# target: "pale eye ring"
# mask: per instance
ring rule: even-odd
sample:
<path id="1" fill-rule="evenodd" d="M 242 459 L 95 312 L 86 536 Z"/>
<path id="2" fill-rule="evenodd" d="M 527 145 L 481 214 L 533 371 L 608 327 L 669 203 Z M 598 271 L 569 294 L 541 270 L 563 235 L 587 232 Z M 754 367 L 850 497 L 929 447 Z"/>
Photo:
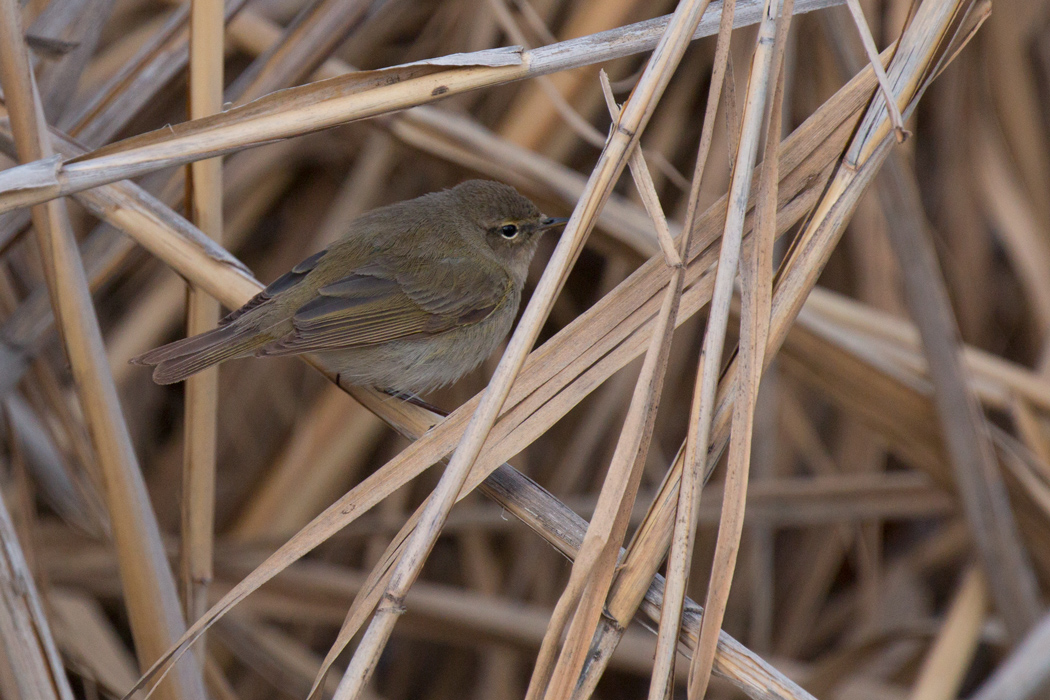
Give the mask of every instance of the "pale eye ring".
<path id="1" fill-rule="evenodd" d="M 514 239 L 519 233 L 519 227 L 514 224 L 505 224 L 500 229 L 500 234 L 506 239 Z"/>

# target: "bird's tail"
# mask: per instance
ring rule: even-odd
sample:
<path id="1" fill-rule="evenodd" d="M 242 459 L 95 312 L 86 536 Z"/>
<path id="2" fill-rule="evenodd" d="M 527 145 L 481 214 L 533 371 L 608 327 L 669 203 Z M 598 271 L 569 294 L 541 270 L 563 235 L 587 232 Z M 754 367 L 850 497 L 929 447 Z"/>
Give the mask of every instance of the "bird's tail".
<path id="1" fill-rule="evenodd" d="M 159 384 L 169 384 L 178 382 L 207 368 L 233 358 L 245 356 L 270 341 L 265 334 L 261 334 L 253 327 L 236 324 L 222 326 L 207 332 L 170 343 L 133 358 L 130 363 L 154 366 L 153 379 Z"/>

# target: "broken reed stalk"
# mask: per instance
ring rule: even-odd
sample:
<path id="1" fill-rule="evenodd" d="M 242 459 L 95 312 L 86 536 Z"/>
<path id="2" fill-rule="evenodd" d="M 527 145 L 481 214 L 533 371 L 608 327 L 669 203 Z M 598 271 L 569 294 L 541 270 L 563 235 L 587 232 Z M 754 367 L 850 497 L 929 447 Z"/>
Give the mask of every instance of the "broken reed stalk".
<path id="1" fill-rule="evenodd" d="M 736 356 L 738 368 L 724 500 L 698 643 L 690 666 L 688 698 L 700 700 L 706 693 L 718 640 L 732 582 L 742 532 L 750 462 L 754 412 L 765 359 L 771 305 L 773 244 L 775 237 L 778 170 L 776 146 L 768 146 L 756 207 L 755 235 L 750 238 L 751 255 L 741 275 L 742 299 L 739 352 Z M 782 107 L 776 99 L 793 0 L 769 0 L 759 29 L 742 120 L 740 147 L 733 170 L 727 218 L 709 321 L 700 362 L 701 400 L 698 452 L 706 456 L 734 280 L 740 259 L 745 216 L 761 135 L 764 130 L 768 144 L 777 142 L 780 120 L 771 115 Z M 688 476 L 694 479 L 704 478 L 700 468 Z M 713 325 L 718 337 L 709 345 Z"/>
<path id="2" fill-rule="evenodd" d="M 415 579 L 466 479 L 554 302 L 594 223 L 596 217 L 637 142 L 684 51 L 691 41 L 708 3 L 704 0 L 682 0 L 671 18 L 590 177 L 587 189 L 574 211 L 487 388 L 420 519 L 420 523 L 406 542 L 404 552 L 393 570 L 383 600 L 348 666 L 335 697 L 340 699 L 358 697 L 368 681 L 402 608 L 404 596 Z"/>
<path id="3" fill-rule="evenodd" d="M 654 227 L 658 244 L 667 265 L 674 268 L 682 266 L 682 259 L 668 225 L 667 218 L 663 211 L 656 188 L 640 147 L 636 147 L 631 153 L 628 164 L 637 192 Z M 599 73 L 599 79 L 604 98 L 613 122 L 617 122 L 623 109 L 617 105 L 607 73 L 602 69 Z M 728 16 L 733 16 L 729 11 Z"/>
<path id="4" fill-rule="evenodd" d="M 889 83 L 889 79 L 881 62 L 878 57 L 878 51 L 863 11 L 858 0 L 847 0 L 847 5 L 856 26 L 868 59 L 875 71 L 883 97 L 896 133 L 898 142 L 902 143 L 909 134 L 906 130 L 899 109 L 893 100 L 893 93 Z"/>
<path id="5" fill-rule="evenodd" d="M 185 630 L 174 582 L 160 539 L 160 534 L 141 475 L 106 360 L 102 340 L 75 239 L 62 201 L 52 201 L 34 207 L 32 215 L 55 316 L 60 322 L 65 350 L 71 365 L 80 405 L 103 473 L 109 514 L 120 563 L 126 603 L 140 663 L 145 667 L 158 658 Z M 0 7 L 0 73 L 16 148 L 22 161 L 49 158 L 52 151 L 21 29 L 20 8 L 14 0 L 1 0 Z M 187 662 L 161 691 L 161 697 L 176 700 L 203 700 L 204 692 L 197 664 Z"/>
<path id="6" fill-rule="evenodd" d="M 663 17 L 525 52 L 509 50 L 489 50 L 453 57 L 457 67 L 442 69 L 422 63 L 365 72 L 290 89 L 203 120 L 192 121 L 127 139 L 73 160 L 38 162 L 0 172 L 0 213 L 171 166 L 220 155 L 281 138 L 285 138 L 434 101 L 471 90 L 503 84 L 640 53 L 654 48 L 669 21 Z M 753 23 L 762 11 L 759 0 L 740 1 L 735 20 L 740 25 Z M 710 35 L 717 26 L 720 12 L 713 12 L 695 31 L 694 37 Z M 809 11 L 833 5 L 844 0 L 801 0 L 798 11 Z"/>
<path id="7" fill-rule="evenodd" d="M 213 367 L 188 378 L 185 385 L 181 560 L 184 611 L 187 620 L 195 620 L 207 610 L 207 588 L 213 574 L 215 488 L 218 412 L 218 367 Z M 224 29 L 222 0 L 192 0 L 190 20 L 189 93 L 189 117 L 199 119 L 223 111 Z M 216 158 L 190 163 L 186 183 L 189 217 L 198 228 L 218 244 L 222 244 L 223 208 L 222 159 Z M 193 336 L 213 329 L 219 321 L 220 303 L 204 291 L 190 286 L 187 290 L 187 313 L 186 336 Z M 205 658 L 203 641 L 197 651 L 202 663 Z"/>

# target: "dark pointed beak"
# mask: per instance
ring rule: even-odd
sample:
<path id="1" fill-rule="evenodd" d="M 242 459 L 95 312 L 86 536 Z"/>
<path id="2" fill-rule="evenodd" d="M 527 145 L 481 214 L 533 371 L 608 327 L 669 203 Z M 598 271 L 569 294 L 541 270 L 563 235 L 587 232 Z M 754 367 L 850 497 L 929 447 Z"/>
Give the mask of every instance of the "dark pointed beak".
<path id="1" fill-rule="evenodd" d="M 559 218 L 549 217 L 540 222 L 538 229 L 540 231 L 544 231 L 565 225 L 569 221 L 569 217 L 561 217 Z"/>

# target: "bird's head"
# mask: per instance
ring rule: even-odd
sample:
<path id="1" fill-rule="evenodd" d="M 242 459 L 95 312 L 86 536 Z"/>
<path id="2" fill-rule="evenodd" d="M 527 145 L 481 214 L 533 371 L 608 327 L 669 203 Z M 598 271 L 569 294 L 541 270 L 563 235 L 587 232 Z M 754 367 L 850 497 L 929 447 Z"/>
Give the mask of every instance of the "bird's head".
<path id="1" fill-rule="evenodd" d="M 453 196 L 468 218 L 476 224 L 485 243 L 513 273 L 523 278 L 540 238 L 545 231 L 564 225 L 567 219 L 549 217 L 540 212 L 537 206 L 510 186 L 498 182 L 482 180 L 469 180 L 448 191 Z"/>

